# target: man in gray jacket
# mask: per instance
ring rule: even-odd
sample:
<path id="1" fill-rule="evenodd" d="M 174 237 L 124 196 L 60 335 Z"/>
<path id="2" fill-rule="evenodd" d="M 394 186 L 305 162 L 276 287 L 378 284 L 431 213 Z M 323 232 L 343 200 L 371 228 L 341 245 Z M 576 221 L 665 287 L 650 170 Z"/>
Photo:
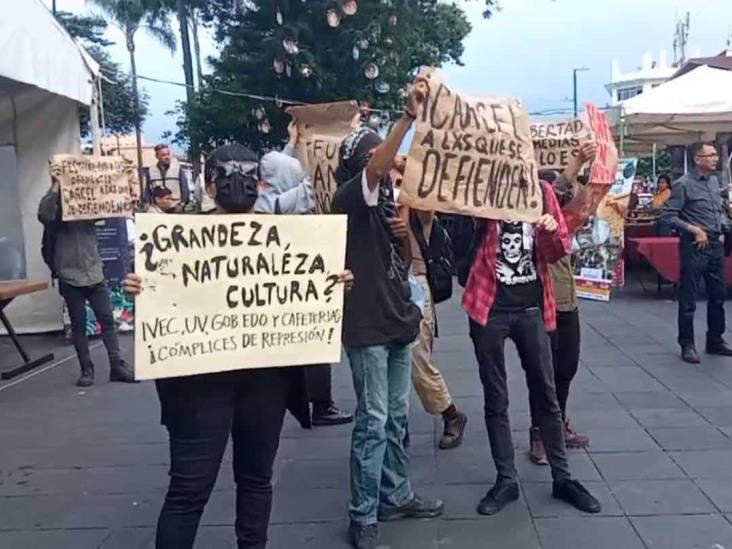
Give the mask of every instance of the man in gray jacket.
<path id="1" fill-rule="evenodd" d="M 81 375 L 77 383 L 78 387 L 88 387 L 94 383 L 94 368 L 91 359 L 86 329 L 86 302 L 88 301 L 102 327 L 102 338 L 108 353 L 111 368 L 110 382 L 134 382 L 134 373 L 122 359 L 108 292 L 104 279 L 102 259 L 98 247 L 98 243 L 93 221 L 62 222 L 59 183 L 58 179 L 52 176 L 52 186 L 39 204 L 38 219 L 47 229 L 55 232 L 54 270 L 59 282 L 59 290 L 66 303 L 72 325 L 72 339 L 81 367 Z"/>

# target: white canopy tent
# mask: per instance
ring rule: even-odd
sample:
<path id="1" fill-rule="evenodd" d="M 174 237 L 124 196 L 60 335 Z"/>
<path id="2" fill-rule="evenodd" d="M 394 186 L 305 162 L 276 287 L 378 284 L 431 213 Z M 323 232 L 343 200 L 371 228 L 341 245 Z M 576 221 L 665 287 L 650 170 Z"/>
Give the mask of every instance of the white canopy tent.
<path id="1" fill-rule="evenodd" d="M 714 141 L 719 134 L 732 133 L 732 71 L 701 66 L 665 83 L 654 89 L 625 101 L 614 117 L 614 131 L 626 151 L 648 152 L 654 145 L 687 145 L 699 140 Z"/>
<path id="2" fill-rule="evenodd" d="M 36 219 L 38 203 L 49 187 L 48 160 L 52 154 L 80 152 L 79 120 L 78 113 L 79 106 L 92 104 L 94 85 L 99 67 L 74 41 L 59 24 L 40 0 L 0 0 L 4 15 L 0 20 L 0 279 L 26 278 L 48 280 L 50 275 L 41 257 L 42 226 Z M 17 299 L 8 309 L 17 331 L 38 332 L 59 329 L 62 325 L 61 301 L 55 288 L 44 292 Z"/>

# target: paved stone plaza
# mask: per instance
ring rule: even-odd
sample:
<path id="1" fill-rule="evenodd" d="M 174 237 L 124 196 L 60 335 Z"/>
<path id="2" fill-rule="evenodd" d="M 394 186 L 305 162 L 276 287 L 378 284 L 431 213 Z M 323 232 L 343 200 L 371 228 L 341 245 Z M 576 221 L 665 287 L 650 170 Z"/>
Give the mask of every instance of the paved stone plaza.
<path id="1" fill-rule="evenodd" d="M 586 516 L 552 500 L 549 469 L 536 467 L 528 461 L 528 401 L 523 376 L 513 349 L 509 344 L 511 412 L 523 497 L 497 517 L 480 518 L 474 508 L 495 477 L 482 418 L 482 393 L 464 317 L 456 300 L 440 307 L 440 331 L 435 356 L 460 407 L 469 413 L 468 431 L 462 448 L 445 452 L 436 449 L 439 423 L 426 415 L 414 398 L 410 417 L 413 482 L 419 492 L 445 499 L 447 511 L 441 520 L 392 523 L 382 526 L 382 546 L 397 549 L 642 549 L 732 549 L 732 360 L 705 357 L 700 368 L 680 363 L 675 342 L 675 304 L 631 288 L 616 293 L 611 305 L 583 302 L 582 366 L 570 397 L 571 418 L 576 427 L 592 434 L 591 451 L 571 451 L 571 469 L 603 502 L 601 516 Z M 95 343 L 98 385 L 84 392 L 74 387 L 78 364 L 59 336 L 25 338 L 36 354 L 52 346 L 61 362 L 31 376 L 0 385 L 0 549 L 132 549 L 153 547 L 154 526 L 167 483 L 167 443 L 152 382 L 129 386 L 108 383 L 102 349 Z M 275 498 L 270 531 L 271 549 L 346 549 L 349 426 L 302 431 L 289 417 L 276 462 Z M 216 490 L 204 515 L 197 547 L 207 549 L 234 547 L 233 519 L 234 497 L 230 459 L 225 461 Z M 347 366 L 336 367 L 334 382 L 339 406 L 353 408 L 353 395 Z M 0 367 L 6 369 L 18 360 L 5 337 L 0 342 Z M 132 338 L 125 336 L 122 343 L 131 355 Z M 698 344 L 702 349 L 703 323 L 698 324 Z M 706 317 L 702 302 L 696 320 Z"/>

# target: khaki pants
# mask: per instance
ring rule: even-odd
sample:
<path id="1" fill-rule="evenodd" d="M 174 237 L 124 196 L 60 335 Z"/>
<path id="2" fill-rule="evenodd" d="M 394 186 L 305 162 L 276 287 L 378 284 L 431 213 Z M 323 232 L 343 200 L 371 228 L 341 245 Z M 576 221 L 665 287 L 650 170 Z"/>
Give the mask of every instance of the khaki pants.
<path id="1" fill-rule="evenodd" d="M 430 414 L 439 414 L 445 411 L 452 403 L 452 398 L 441 373 L 432 363 L 431 357 L 435 331 L 435 321 L 431 294 L 426 276 L 421 275 L 416 276 L 425 290 L 425 305 L 420 330 L 420 337 L 418 342 L 412 349 L 412 382 L 426 412 Z"/>

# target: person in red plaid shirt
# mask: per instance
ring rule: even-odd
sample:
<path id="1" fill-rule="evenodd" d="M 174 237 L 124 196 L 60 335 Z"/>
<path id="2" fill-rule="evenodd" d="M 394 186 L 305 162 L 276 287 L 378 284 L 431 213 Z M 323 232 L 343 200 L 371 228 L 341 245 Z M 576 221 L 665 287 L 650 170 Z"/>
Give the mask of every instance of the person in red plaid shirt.
<path id="1" fill-rule="evenodd" d="M 599 502 L 577 481 L 572 479 L 567 462 L 561 411 L 556 397 L 550 342 L 547 333 L 556 329 L 556 304 L 548 265 L 569 254 L 571 249 L 566 225 L 556 198 L 550 186 L 543 180 L 544 213 L 535 225 L 522 222 L 477 220 L 473 251 L 462 305 L 470 317 L 470 333 L 474 346 L 484 391 L 485 420 L 497 473 L 496 483 L 478 505 L 478 513 L 486 515 L 496 514 L 506 505 L 519 497 L 513 445 L 508 416 L 508 397 L 504 351 L 505 339 L 510 338 L 515 343 L 525 371 L 531 399 L 539 415 L 540 429 L 552 471 L 554 497 L 565 501 L 585 512 L 598 513 L 601 509 Z"/>

